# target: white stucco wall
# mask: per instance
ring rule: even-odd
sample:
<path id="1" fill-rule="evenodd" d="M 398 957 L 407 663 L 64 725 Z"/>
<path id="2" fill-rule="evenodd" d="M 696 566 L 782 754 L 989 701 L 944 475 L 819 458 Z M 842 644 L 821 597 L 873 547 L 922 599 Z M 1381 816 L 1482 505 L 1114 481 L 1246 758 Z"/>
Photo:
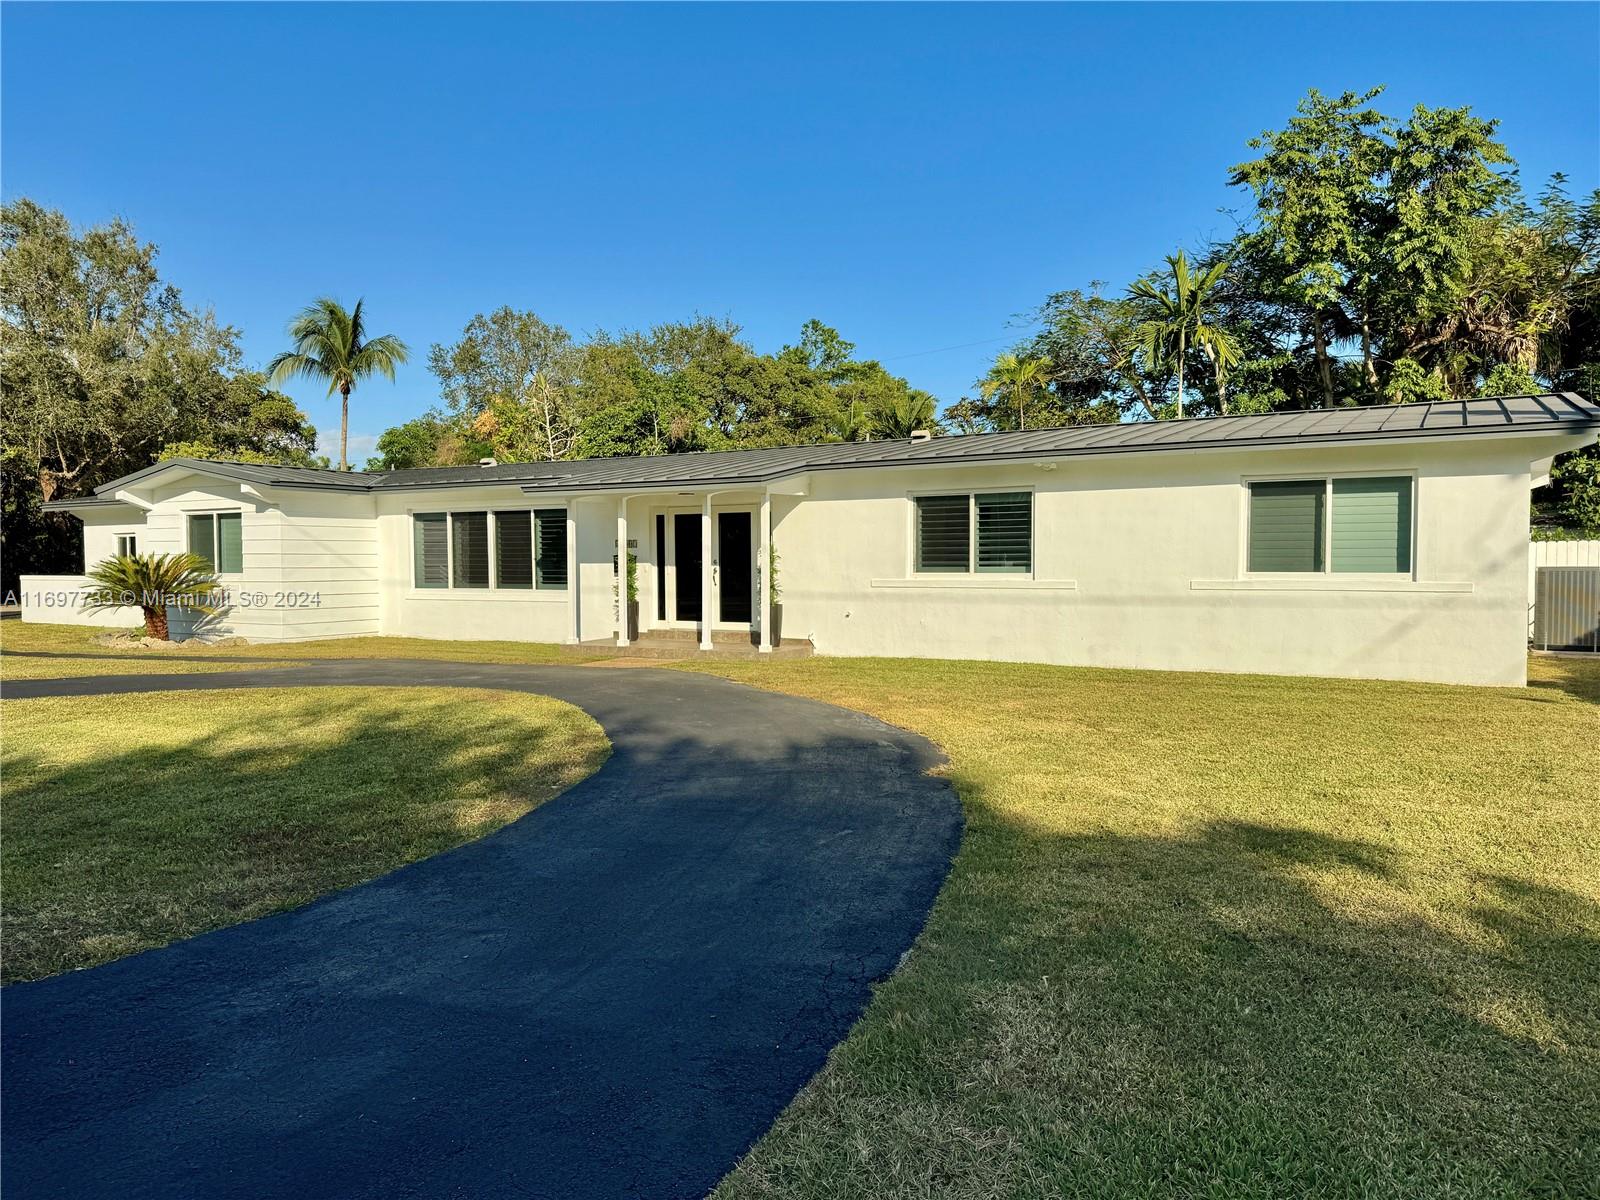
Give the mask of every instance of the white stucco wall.
<path id="1" fill-rule="evenodd" d="M 819 653 L 1031 661 L 1099 666 L 1413 679 L 1486 684 L 1521 684 L 1526 663 L 1529 486 L 1540 464 L 1575 438 L 1489 437 L 1400 444 L 1122 455 L 992 466 L 816 471 L 806 477 L 807 494 L 772 496 L 784 637 L 812 640 Z M 617 497 L 575 499 L 578 556 L 566 590 L 420 590 L 412 587 L 412 512 L 569 507 L 567 497 L 529 497 L 513 484 L 348 494 L 295 489 L 252 489 L 191 474 L 150 488 L 151 511 L 90 512 L 85 518 L 86 557 L 92 562 L 113 552 L 117 533 L 136 532 L 142 551 L 183 550 L 190 511 L 242 510 L 245 571 L 222 582 L 266 597 L 265 605 L 225 613 L 213 623 L 259 641 L 376 634 L 452 639 L 569 641 L 575 605 L 581 640 L 612 636 Z M 1245 570 L 1247 479 L 1405 473 L 1416 477 L 1413 570 L 1408 576 L 1249 576 Z M 1034 495 L 1034 569 L 1028 576 L 916 576 L 912 569 L 913 493 L 1031 489 Z M 700 508 L 700 495 L 672 492 L 630 499 L 628 532 L 638 547 L 641 626 L 654 625 L 656 512 Z M 67 608 L 25 609 L 27 620 L 85 621 Z M 714 507 L 754 507 L 760 495 L 719 494 Z M 95 619 L 118 626 L 138 623 L 133 613 Z"/>
<path id="2" fill-rule="evenodd" d="M 1467 442 L 1067 459 L 1048 471 L 1040 465 L 814 473 L 809 497 L 776 501 L 784 634 L 811 638 L 821 654 L 972 658 L 1119 667 L 1371 677 L 1514 685 L 1525 682 L 1525 617 L 1530 461 L 1543 453 L 1521 440 L 1484 438 Z M 1250 578 L 1245 571 L 1246 479 L 1345 473 L 1416 474 L 1414 571 L 1408 578 L 1329 576 Z M 1026 579 L 987 576 L 915 578 L 911 572 L 913 492 L 1015 489 L 1035 491 L 1034 572 Z"/>
<path id="3" fill-rule="evenodd" d="M 535 508 L 515 485 L 480 488 L 448 488 L 387 493 L 377 497 L 377 532 L 380 549 L 380 629 L 384 635 L 446 639 L 563 642 L 568 625 L 568 596 L 565 590 L 513 589 L 416 589 L 413 585 L 412 513 Z M 565 507 L 564 503 L 542 502 L 536 507 Z M 587 530 L 590 541 L 604 531 Z"/>

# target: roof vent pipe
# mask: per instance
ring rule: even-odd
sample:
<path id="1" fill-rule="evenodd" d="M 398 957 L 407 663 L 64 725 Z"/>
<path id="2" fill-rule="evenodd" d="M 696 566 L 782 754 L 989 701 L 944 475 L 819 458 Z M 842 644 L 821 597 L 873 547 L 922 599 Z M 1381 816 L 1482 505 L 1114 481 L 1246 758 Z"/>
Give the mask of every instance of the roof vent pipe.
<path id="1" fill-rule="evenodd" d="M 486 457 L 478 459 L 478 464 L 480 468 L 492 468 L 498 465 L 497 460 L 492 457 Z"/>
<path id="2" fill-rule="evenodd" d="M 916 429 L 911 432 L 910 440 L 913 442 L 921 442 L 931 440 L 932 434 L 930 430 L 924 429 Z"/>

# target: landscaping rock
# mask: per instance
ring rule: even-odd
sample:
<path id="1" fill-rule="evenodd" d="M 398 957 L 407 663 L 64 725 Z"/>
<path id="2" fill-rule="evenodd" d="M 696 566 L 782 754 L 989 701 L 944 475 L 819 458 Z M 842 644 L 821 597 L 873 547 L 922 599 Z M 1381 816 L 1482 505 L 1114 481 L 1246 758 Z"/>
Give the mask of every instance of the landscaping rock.
<path id="1" fill-rule="evenodd" d="M 94 644 L 119 649 L 149 649 L 161 651 L 182 650 L 186 652 L 208 649 L 218 649 L 249 645 L 249 639 L 239 636 L 203 636 L 165 641 L 148 637 L 124 633 L 101 635 L 93 639 Z"/>

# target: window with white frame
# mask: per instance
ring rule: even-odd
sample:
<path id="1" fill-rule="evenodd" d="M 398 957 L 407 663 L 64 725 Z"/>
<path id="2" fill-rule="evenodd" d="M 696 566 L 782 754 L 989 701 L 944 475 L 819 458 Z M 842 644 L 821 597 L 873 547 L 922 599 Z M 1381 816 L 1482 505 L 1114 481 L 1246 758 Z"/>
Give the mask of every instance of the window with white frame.
<path id="1" fill-rule="evenodd" d="M 188 516 L 188 536 L 189 552 L 205 560 L 214 572 L 221 574 L 237 574 L 243 571 L 242 536 L 242 513 L 236 512 L 192 513 Z"/>
<path id="2" fill-rule="evenodd" d="M 116 553 L 118 557 L 131 557 L 137 555 L 137 538 L 134 533 L 116 534 Z"/>
<path id="3" fill-rule="evenodd" d="M 566 513 L 564 509 L 514 510 L 413 513 L 413 586 L 422 589 L 565 590 L 567 584 Z"/>
<path id="4" fill-rule="evenodd" d="M 1414 481 L 1410 476 L 1365 476 L 1253 481 L 1248 483 L 1249 504 L 1246 564 L 1250 573 L 1312 573 L 1406 574 L 1412 570 Z"/>
<path id="5" fill-rule="evenodd" d="M 1001 573 L 1024 574 L 1032 572 L 1032 492 L 1013 491 L 914 496 L 915 526 L 913 566 L 916 573 Z"/>

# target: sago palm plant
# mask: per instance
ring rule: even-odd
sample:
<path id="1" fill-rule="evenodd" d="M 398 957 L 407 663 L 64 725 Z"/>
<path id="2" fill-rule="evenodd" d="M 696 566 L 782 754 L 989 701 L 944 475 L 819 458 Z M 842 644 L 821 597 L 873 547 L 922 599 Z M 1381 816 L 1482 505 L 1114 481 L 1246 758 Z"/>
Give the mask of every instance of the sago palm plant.
<path id="1" fill-rule="evenodd" d="M 218 584 L 211 565 L 206 559 L 190 553 L 115 556 L 96 565 L 86 576 L 93 584 L 85 608 L 91 611 L 137 606 L 143 610 L 147 637 L 169 641 L 167 606 L 186 607 L 202 613 L 214 611 L 211 597 Z"/>
<path id="2" fill-rule="evenodd" d="M 304 310 L 288 327 L 295 349 L 278 354 L 268 366 L 270 383 L 275 386 L 297 376 L 328 382 L 328 395 L 337 390 L 341 396 L 340 470 L 347 470 L 348 406 L 350 393 L 358 380 L 378 373 L 394 381 L 396 366 L 407 362 L 410 348 L 392 333 L 366 338 L 362 300 L 350 312 L 334 299 L 323 297 Z"/>

